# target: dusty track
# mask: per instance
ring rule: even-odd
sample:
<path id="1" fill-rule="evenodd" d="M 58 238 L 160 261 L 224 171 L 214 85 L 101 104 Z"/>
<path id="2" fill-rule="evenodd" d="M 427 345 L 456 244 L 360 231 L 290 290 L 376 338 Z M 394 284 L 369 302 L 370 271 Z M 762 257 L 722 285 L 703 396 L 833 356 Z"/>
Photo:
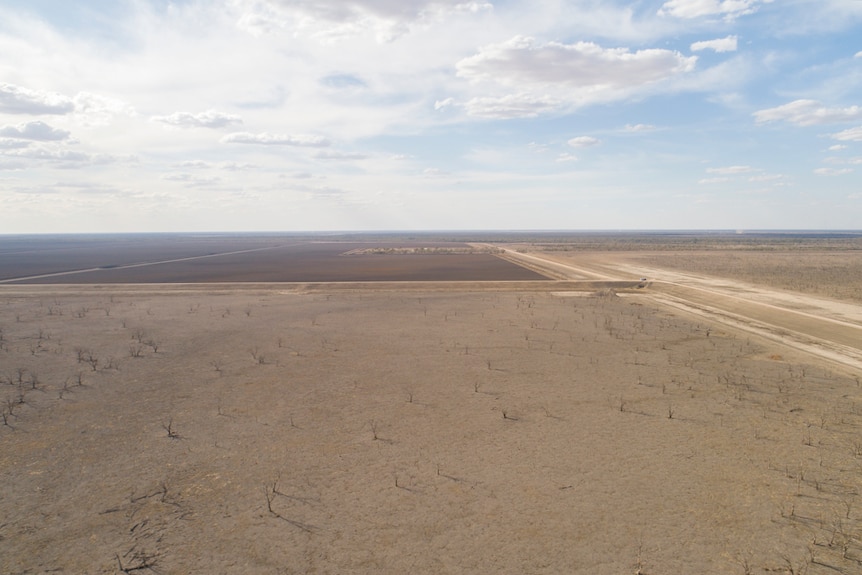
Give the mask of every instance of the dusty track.
<path id="1" fill-rule="evenodd" d="M 154 295 L 166 293 L 187 294 L 223 294 L 227 293 L 262 294 L 361 292 L 496 292 L 557 292 L 561 291 L 582 292 L 594 292 L 611 289 L 621 293 L 638 291 L 638 282 L 629 280 L 615 281 L 595 280 L 555 281 L 385 281 L 365 282 L 355 281 L 333 282 L 232 282 L 207 284 L 195 283 L 146 284 L 99 284 L 85 285 L 71 284 L 7 285 L 0 286 L 0 296 L 59 296 L 71 293 L 90 294 L 110 293 L 116 295 Z"/>
<path id="2" fill-rule="evenodd" d="M 854 370 L 862 370 L 862 307 L 850 303 L 760 287 L 720 278 L 692 275 L 659 268 L 639 268 L 614 260 L 613 256 L 604 253 L 600 259 L 591 255 L 527 254 L 507 249 L 506 258 L 536 270 L 544 270 L 559 279 L 587 278 L 608 281 L 632 281 L 645 274 L 649 279 L 646 289 L 639 293 L 661 305 L 711 319 L 729 327 L 746 331 Z"/>

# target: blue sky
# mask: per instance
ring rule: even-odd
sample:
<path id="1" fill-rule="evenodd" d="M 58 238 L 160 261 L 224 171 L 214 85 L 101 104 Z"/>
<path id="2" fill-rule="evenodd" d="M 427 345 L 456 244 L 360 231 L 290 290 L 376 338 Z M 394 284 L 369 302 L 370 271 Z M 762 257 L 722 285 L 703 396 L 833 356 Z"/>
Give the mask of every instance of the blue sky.
<path id="1" fill-rule="evenodd" d="M 531 0 L 90 0 L 0 0 L 0 233 L 171 231 L 519 229 L 860 229 L 862 223 L 862 0 Z"/>

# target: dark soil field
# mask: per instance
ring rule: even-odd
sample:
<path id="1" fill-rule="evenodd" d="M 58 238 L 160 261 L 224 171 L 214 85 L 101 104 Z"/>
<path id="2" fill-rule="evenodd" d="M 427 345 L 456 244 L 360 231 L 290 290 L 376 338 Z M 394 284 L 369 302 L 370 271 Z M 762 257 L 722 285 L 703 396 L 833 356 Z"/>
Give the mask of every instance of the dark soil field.
<path id="1" fill-rule="evenodd" d="M 58 236 L 51 238 L 8 238 L 0 242 L 0 283 L 76 284 L 266 282 L 401 281 L 509 281 L 546 279 L 539 274 L 499 258 L 485 249 L 471 249 L 467 243 L 390 238 L 382 240 L 334 240 L 323 237 L 257 236 L 233 236 L 144 235 L 77 238 Z M 420 248 L 428 248 L 427 253 L 420 253 Z M 399 249 L 401 253 L 383 253 Z"/>

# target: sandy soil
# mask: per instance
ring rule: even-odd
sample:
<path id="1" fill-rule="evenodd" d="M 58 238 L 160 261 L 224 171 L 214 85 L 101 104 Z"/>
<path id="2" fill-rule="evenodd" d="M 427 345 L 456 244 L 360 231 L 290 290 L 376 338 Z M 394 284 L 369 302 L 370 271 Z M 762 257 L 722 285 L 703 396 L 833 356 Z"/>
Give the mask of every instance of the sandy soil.
<path id="1" fill-rule="evenodd" d="M 858 573 L 862 566 L 862 439 L 862 387 L 851 369 L 833 367 L 710 317 L 696 317 L 663 307 L 657 288 L 633 289 L 627 297 L 571 290 L 535 291 L 519 284 L 434 285 L 402 290 L 320 285 L 308 287 L 98 287 L 4 288 L 0 302 L 0 401 L 0 573 L 18 573 L 666 573 Z"/>
<path id="2" fill-rule="evenodd" d="M 540 250 L 525 253 L 509 249 L 506 256 L 512 261 L 520 261 L 535 270 L 541 270 L 560 279 L 596 279 L 604 281 L 616 281 L 647 278 L 643 285 L 645 293 L 657 304 L 706 318 L 759 336 L 806 353 L 833 366 L 838 365 L 852 373 L 862 373 L 862 305 L 852 299 L 841 300 L 754 284 L 731 278 L 679 271 L 673 263 L 673 254 L 660 259 L 637 253 L 577 252 L 547 253 Z M 724 252 L 700 254 L 701 267 L 716 269 L 727 256 Z M 748 269 L 739 275 L 758 277 L 751 269 L 761 264 L 758 257 L 748 260 Z M 663 268 L 644 264 L 643 260 L 668 262 Z M 775 278 L 759 276 L 767 282 Z M 786 275 L 793 277 L 792 267 Z M 773 283 L 785 284 L 780 278 Z M 853 278 L 846 278 L 847 283 L 853 283 Z"/>

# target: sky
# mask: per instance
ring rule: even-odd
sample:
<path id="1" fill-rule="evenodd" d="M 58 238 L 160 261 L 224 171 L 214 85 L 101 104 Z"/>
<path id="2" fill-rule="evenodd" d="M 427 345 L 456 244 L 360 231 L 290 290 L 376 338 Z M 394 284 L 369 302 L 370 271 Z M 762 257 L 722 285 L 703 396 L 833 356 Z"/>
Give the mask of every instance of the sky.
<path id="1" fill-rule="evenodd" d="M 401 230 L 862 229 L 862 0 L 79 0 L 0 0 L 0 233 Z"/>

